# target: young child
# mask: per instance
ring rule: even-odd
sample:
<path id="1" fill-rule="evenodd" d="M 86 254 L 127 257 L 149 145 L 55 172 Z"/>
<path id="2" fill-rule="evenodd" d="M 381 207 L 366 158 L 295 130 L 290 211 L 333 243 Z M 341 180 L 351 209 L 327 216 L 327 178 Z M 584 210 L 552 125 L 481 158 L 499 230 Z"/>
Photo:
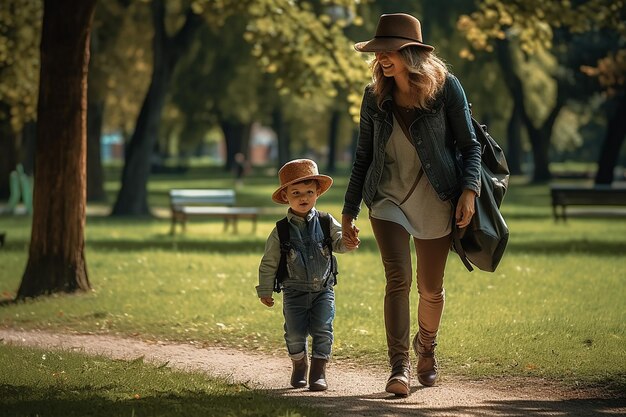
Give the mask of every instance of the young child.
<path id="1" fill-rule="evenodd" d="M 308 335 L 312 336 L 311 357 L 311 367 L 308 378 L 309 390 L 322 391 L 328 389 L 325 375 L 326 365 L 330 357 L 333 340 L 333 322 L 335 310 L 333 256 L 326 244 L 320 217 L 326 215 L 316 210 L 315 205 L 318 198 L 329 189 L 333 181 L 331 177 L 319 174 L 316 163 L 308 159 L 298 159 L 287 163 L 279 170 L 280 187 L 271 195 L 274 202 L 289 205 L 286 219 L 289 233 L 289 244 L 284 246 L 286 265 L 286 273 L 281 282 L 275 282 L 281 258 L 281 245 L 278 222 L 268 238 L 259 269 L 259 284 L 256 288 L 261 302 L 268 307 L 274 306 L 273 291 L 284 291 L 283 302 L 284 325 L 286 346 L 293 365 L 290 384 L 295 388 L 305 387 L 307 383 L 308 358 L 307 339 Z M 330 229 L 328 244 L 332 245 L 332 252 L 342 253 L 350 250 L 342 243 L 341 224 L 328 214 Z"/>

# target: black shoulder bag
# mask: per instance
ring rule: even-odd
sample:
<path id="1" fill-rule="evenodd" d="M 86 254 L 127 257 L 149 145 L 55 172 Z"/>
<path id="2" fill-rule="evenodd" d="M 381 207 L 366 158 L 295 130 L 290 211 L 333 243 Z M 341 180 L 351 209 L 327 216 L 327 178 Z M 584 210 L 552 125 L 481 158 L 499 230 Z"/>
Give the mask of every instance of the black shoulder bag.
<path id="1" fill-rule="evenodd" d="M 509 229 L 499 209 L 508 186 L 509 171 L 503 150 L 487 131 L 486 126 L 482 125 L 472 117 L 472 122 L 477 138 L 481 145 L 481 191 L 475 202 L 475 213 L 468 226 L 462 229 L 457 228 L 453 213 L 453 240 L 451 249 L 455 251 L 469 271 L 473 270 L 472 264 L 484 271 L 494 272 L 498 265 L 503 255 L 507 245 L 509 236 Z"/>

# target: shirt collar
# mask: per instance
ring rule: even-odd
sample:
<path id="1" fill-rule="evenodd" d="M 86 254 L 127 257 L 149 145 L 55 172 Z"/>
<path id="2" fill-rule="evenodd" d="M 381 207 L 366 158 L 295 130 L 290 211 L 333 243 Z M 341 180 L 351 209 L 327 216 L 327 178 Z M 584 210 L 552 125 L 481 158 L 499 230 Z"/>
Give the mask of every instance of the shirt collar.
<path id="1" fill-rule="evenodd" d="M 309 212 L 306 217 L 307 218 L 303 218 L 293 213 L 291 208 L 288 209 L 287 216 L 289 222 L 305 222 L 303 221 L 309 222 L 316 216 L 317 212 L 316 208 L 314 206 Z"/>

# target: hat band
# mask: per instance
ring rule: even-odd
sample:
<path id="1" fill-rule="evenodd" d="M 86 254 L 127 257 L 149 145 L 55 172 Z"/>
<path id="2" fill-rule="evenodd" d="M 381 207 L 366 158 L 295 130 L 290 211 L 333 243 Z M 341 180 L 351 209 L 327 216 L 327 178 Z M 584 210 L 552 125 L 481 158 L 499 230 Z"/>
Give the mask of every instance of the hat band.
<path id="1" fill-rule="evenodd" d="M 392 36 L 378 35 L 374 37 L 375 39 L 384 38 L 396 38 L 403 39 L 424 44 L 422 41 L 416 40 L 417 39 L 401 36 Z"/>

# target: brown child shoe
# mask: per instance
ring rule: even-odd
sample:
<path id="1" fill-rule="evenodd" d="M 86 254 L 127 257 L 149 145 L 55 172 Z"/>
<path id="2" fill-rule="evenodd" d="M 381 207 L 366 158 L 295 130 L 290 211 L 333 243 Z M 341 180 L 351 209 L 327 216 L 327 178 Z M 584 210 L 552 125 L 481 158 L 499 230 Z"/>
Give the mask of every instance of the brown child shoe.
<path id="1" fill-rule="evenodd" d="M 307 374 L 308 366 L 307 356 L 305 354 L 302 359 L 298 360 L 292 360 L 292 373 L 290 382 L 292 387 L 297 388 L 305 387 L 307 384 L 306 378 Z"/>
<path id="2" fill-rule="evenodd" d="M 312 391 L 324 391 L 328 389 L 328 386 L 325 377 L 325 370 L 328 360 L 312 357 L 311 362 L 311 367 L 309 375 L 309 389 Z"/>

